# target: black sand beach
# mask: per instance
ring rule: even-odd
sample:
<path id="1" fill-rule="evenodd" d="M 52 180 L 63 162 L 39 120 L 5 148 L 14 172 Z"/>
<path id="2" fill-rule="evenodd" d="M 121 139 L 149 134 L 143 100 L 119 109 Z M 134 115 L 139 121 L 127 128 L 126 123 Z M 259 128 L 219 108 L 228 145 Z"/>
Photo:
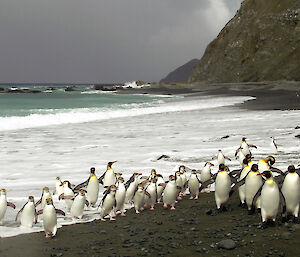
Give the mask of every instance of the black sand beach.
<path id="1" fill-rule="evenodd" d="M 89 223 L 65 226 L 58 230 L 58 235 L 52 239 L 46 239 L 43 232 L 35 233 L 0 239 L 0 256 L 30 256 L 34 257 L 41 256 L 292 256 L 300 256 L 300 248 L 298 244 L 300 237 L 300 225 L 292 223 L 282 223 L 279 218 L 275 225 L 262 230 L 260 216 L 257 212 L 253 215 L 248 215 L 246 210 L 238 206 L 238 196 L 237 191 L 229 201 L 229 211 L 222 213 L 217 213 L 215 209 L 214 193 L 206 194 L 201 194 L 199 200 L 189 200 L 188 196 L 178 203 L 175 211 L 162 209 L 162 205 L 158 205 L 155 211 L 147 210 L 138 215 L 132 210 L 128 211 L 126 217 L 118 217 L 114 223 L 109 221 L 103 222 L 97 221 Z M 123 91 L 141 93 L 182 94 L 187 96 L 208 95 L 245 95 L 255 96 L 256 100 L 237 105 L 238 108 L 245 108 L 251 110 L 270 110 L 274 109 L 285 110 L 300 109 L 300 83 L 276 82 L 267 84 L 238 84 L 190 85 L 160 85 L 145 89 Z M 233 240 L 233 249 L 229 250 L 220 248 L 219 242 L 226 239 Z"/>
<path id="2" fill-rule="evenodd" d="M 154 211 L 146 210 L 137 216 L 132 209 L 128 212 L 126 217 L 119 217 L 113 222 L 108 221 L 104 222 L 99 221 L 62 227 L 58 232 L 57 238 L 46 239 L 43 232 L 16 236 L 12 238 L 0 238 L 0 256 L 30 256 L 34 257 L 47 256 L 292 256 L 299 256 L 300 250 L 298 244 L 300 236 L 300 224 L 282 223 L 279 219 L 274 226 L 262 229 L 260 225 L 260 217 L 258 213 L 249 216 L 246 210 L 238 206 L 238 196 L 236 192 L 229 203 L 229 211 L 222 213 L 217 213 L 215 209 L 214 193 L 207 194 L 200 194 L 200 200 L 189 200 L 188 196 L 178 203 L 174 211 L 162 209 L 162 205 L 158 205 Z M 223 249 L 220 242 L 227 239 L 233 240 L 233 249 Z"/>

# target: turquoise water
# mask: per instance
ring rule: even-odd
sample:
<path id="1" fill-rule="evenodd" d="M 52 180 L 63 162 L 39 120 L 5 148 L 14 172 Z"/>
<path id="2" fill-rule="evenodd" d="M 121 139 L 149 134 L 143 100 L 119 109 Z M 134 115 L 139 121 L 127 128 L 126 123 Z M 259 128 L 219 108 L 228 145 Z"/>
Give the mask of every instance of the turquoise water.
<path id="1" fill-rule="evenodd" d="M 95 91 L 88 88 L 81 88 L 83 91 L 66 92 L 59 87 L 61 89 L 55 90 L 51 93 L 18 93 L 0 94 L 0 117 L 23 116 L 34 114 L 45 114 L 69 111 L 76 109 L 103 108 L 115 109 L 116 108 L 128 108 L 132 105 L 136 104 L 149 103 L 155 101 L 156 97 L 151 97 L 144 95 L 136 95 L 108 93 L 103 93 L 100 91 Z"/>

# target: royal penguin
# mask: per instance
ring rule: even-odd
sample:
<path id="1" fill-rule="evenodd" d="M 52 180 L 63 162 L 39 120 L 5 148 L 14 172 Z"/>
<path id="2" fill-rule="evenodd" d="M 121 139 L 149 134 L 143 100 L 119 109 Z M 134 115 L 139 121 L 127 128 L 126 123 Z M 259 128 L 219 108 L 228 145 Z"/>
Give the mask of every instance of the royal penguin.
<path id="1" fill-rule="evenodd" d="M 270 149 L 272 154 L 277 154 L 278 152 L 278 147 L 276 143 L 275 144 L 275 139 L 272 135 L 270 138 L 271 140 L 270 145 Z"/>
<path id="2" fill-rule="evenodd" d="M 280 206 L 281 201 L 283 206 L 283 212 L 285 209 L 285 202 L 284 197 L 282 193 L 272 175 L 272 171 L 264 171 L 261 175 L 266 178 L 265 179 L 263 183 L 263 184 L 260 188 L 256 194 L 253 199 L 252 207 L 253 209 L 256 202 L 256 201 L 260 195 L 261 214 L 262 222 L 263 222 L 263 226 L 266 226 L 268 220 L 275 222 L 277 214 L 278 214 Z"/>
<path id="3" fill-rule="evenodd" d="M 153 177 L 149 182 L 149 184 L 146 189 L 146 191 L 150 196 L 145 195 L 146 201 L 146 206 L 150 205 L 150 210 L 154 210 L 154 207 L 157 201 L 157 178 Z"/>
<path id="4" fill-rule="evenodd" d="M 142 173 L 133 173 L 133 174 L 125 184 L 126 191 L 125 200 L 125 208 L 128 209 L 132 207 L 132 200 L 136 190 L 139 183 L 139 177 L 140 175 L 141 177 Z"/>
<path id="5" fill-rule="evenodd" d="M 63 193 L 63 188 L 61 179 L 58 175 L 58 177 L 56 177 L 55 189 L 54 188 L 53 195 L 57 195 L 58 196 Z"/>
<path id="6" fill-rule="evenodd" d="M 116 176 L 114 171 L 112 167 L 113 164 L 117 162 L 118 161 L 114 161 L 112 162 L 108 162 L 106 171 L 105 171 L 99 179 L 99 182 L 105 186 L 103 187 L 108 187 L 116 184 Z"/>
<path id="7" fill-rule="evenodd" d="M 4 218 L 7 208 L 7 206 L 12 207 L 14 209 L 16 208 L 15 204 L 12 203 L 7 201 L 6 191 L 5 189 L 1 189 L 0 192 L 0 225 L 3 225 Z"/>
<path id="8" fill-rule="evenodd" d="M 218 163 L 218 165 L 223 164 L 225 164 L 225 160 L 227 160 L 231 161 L 231 159 L 227 156 L 224 155 L 221 149 L 220 150 L 219 148 L 218 153 L 216 157 L 213 157 L 213 159 L 217 159 Z"/>
<path id="9" fill-rule="evenodd" d="M 186 175 L 186 167 L 183 165 L 182 164 L 179 168 L 180 176 L 182 180 L 183 186 L 181 190 L 181 195 L 184 196 L 186 195 L 185 192 L 187 188 L 188 184 L 188 181 Z"/>
<path id="10" fill-rule="evenodd" d="M 83 213 L 85 205 L 88 207 L 89 206 L 89 202 L 86 198 L 86 190 L 82 189 L 81 189 L 77 191 L 77 194 L 73 200 L 73 204 L 72 204 L 70 212 L 73 219 L 77 219 L 81 220 L 83 216 Z"/>
<path id="11" fill-rule="evenodd" d="M 117 182 L 116 187 L 117 185 L 116 198 L 116 206 L 115 211 L 118 212 L 118 211 L 121 212 L 121 216 L 126 216 L 125 213 L 124 205 L 125 201 L 126 193 L 126 189 L 124 183 L 124 178 L 120 176 L 120 177 L 117 178 Z"/>
<path id="12" fill-rule="evenodd" d="M 178 189 L 182 188 L 178 186 L 176 182 L 174 174 L 169 176 L 169 181 L 164 184 L 163 186 L 165 186 L 163 193 L 163 198 L 164 208 L 167 208 L 169 204 L 171 206 L 171 210 L 175 210 L 176 197 L 178 196 Z"/>
<path id="13" fill-rule="evenodd" d="M 200 181 L 198 177 L 197 176 L 197 172 L 196 170 L 192 170 L 191 173 L 188 183 L 188 186 L 190 194 L 190 199 L 198 199 L 199 195 L 199 189 Z"/>
<path id="14" fill-rule="evenodd" d="M 219 170 L 216 177 L 215 182 L 215 199 L 216 205 L 218 210 L 222 210 L 225 209 L 225 205 L 228 201 L 230 196 L 232 181 L 231 183 L 231 179 L 228 173 L 227 172 L 226 166 L 224 164 L 220 164 L 219 166 Z"/>
<path id="15" fill-rule="evenodd" d="M 104 195 L 98 207 L 100 207 L 101 205 L 100 216 L 101 221 L 106 221 L 105 218 L 108 214 L 110 216 L 110 220 L 113 221 L 115 220 L 112 215 L 115 207 L 116 205 L 116 192 L 117 188 L 116 185 L 111 185 L 107 187 L 103 194 L 105 194 Z"/>
<path id="16" fill-rule="evenodd" d="M 144 210 L 145 198 L 146 198 L 145 196 L 149 197 L 149 198 L 151 197 L 149 193 L 145 191 L 145 185 L 147 182 L 148 181 L 140 183 L 139 183 L 133 197 L 133 202 L 136 213 L 139 214 L 140 212 L 140 211 Z"/>
<path id="17" fill-rule="evenodd" d="M 66 180 L 62 183 L 63 189 L 64 187 L 64 192 L 59 196 L 59 200 L 64 199 L 66 207 L 67 212 L 70 212 L 75 196 L 75 194 L 72 188 L 71 183 L 67 180 Z"/>
<path id="18" fill-rule="evenodd" d="M 202 170 L 201 169 L 200 178 L 201 183 L 204 183 L 212 178 L 211 167 L 212 167 L 215 165 L 210 162 L 206 162 Z M 207 187 L 208 191 L 209 193 L 210 191 L 210 185 Z"/>
<path id="19" fill-rule="evenodd" d="M 53 204 L 52 198 L 47 198 L 45 207 L 41 210 L 38 211 L 37 214 L 38 215 L 42 214 L 43 220 L 43 224 L 46 238 L 50 238 L 56 236 L 57 230 L 57 214 L 61 214 L 61 215 L 65 216 L 65 214 L 62 210 L 58 209 L 55 208 Z"/>
<path id="20" fill-rule="evenodd" d="M 254 210 L 251 209 L 253 205 L 252 206 L 253 199 L 255 195 L 263 184 L 263 180 L 258 171 L 258 166 L 257 164 L 253 164 L 250 171 L 248 173 L 245 178 L 245 188 L 246 202 L 248 209 L 249 213 L 252 213 Z M 258 198 L 256 202 L 256 208 L 260 209 L 260 198 Z"/>
<path id="21" fill-rule="evenodd" d="M 29 228 L 32 228 L 34 222 L 36 225 L 37 221 L 37 214 L 34 201 L 34 197 L 33 196 L 29 196 L 28 198 L 28 202 L 20 209 L 16 216 L 15 222 L 21 214 L 20 219 L 21 226 Z"/>
<path id="22" fill-rule="evenodd" d="M 246 154 L 245 158 L 243 162 L 243 167 L 240 173 L 239 177 L 239 181 L 243 180 L 250 171 L 253 164 L 252 160 L 252 156 L 250 154 Z M 238 188 L 240 201 L 240 205 L 245 206 L 246 200 L 246 196 L 245 185 L 243 184 Z"/>
<path id="23" fill-rule="evenodd" d="M 35 207 L 37 207 L 40 203 L 41 205 L 41 209 L 43 209 L 46 204 L 46 200 L 47 198 L 51 198 L 52 200 L 52 197 L 50 191 L 48 187 L 44 187 L 42 193 L 41 198 L 36 202 Z"/>
<path id="24" fill-rule="evenodd" d="M 297 174 L 296 170 L 293 164 L 288 167 L 288 170 L 283 183 L 282 186 L 281 190 L 285 198 L 286 204 L 286 209 L 287 215 L 291 215 L 293 216 L 295 220 L 297 220 L 299 212 L 300 192 L 300 181 L 299 174 Z"/>
<path id="25" fill-rule="evenodd" d="M 157 177 L 156 187 L 157 185 L 157 203 L 161 203 L 162 199 L 162 195 L 164 188 L 163 186 L 160 186 L 160 184 L 164 184 L 165 182 L 163 176 L 161 174 L 157 174 L 156 179 Z"/>
<path id="26" fill-rule="evenodd" d="M 235 156 L 237 160 L 238 160 L 241 165 L 243 165 L 243 161 L 245 158 L 245 156 L 241 150 L 242 149 L 238 149 L 236 155 Z"/>

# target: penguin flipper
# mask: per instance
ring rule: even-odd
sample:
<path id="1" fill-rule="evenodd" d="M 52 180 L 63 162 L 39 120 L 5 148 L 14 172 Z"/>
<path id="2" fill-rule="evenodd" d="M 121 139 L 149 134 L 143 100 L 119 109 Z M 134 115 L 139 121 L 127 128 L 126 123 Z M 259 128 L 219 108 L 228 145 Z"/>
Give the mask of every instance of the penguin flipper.
<path id="1" fill-rule="evenodd" d="M 265 182 L 265 180 L 262 185 L 256 193 L 253 198 L 252 202 L 251 209 L 255 209 L 255 205 L 257 200 L 261 193 L 263 186 Z"/>
<path id="2" fill-rule="evenodd" d="M 87 186 L 90 178 L 87 179 L 87 180 L 81 183 L 74 187 L 73 191 L 78 190 L 82 188 Z"/>
<path id="3" fill-rule="evenodd" d="M 16 208 L 15 204 L 11 203 L 12 202 L 7 202 L 7 206 L 12 207 L 14 210 Z"/>
<path id="4" fill-rule="evenodd" d="M 39 200 L 35 203 L 35 207 L 37 207 L 40 203 L 41 205 L 42 200 L 42 196 L 40 199 L 41 200 Z"/>
<path id="5" fill-rule="evenodd" d="M 57 214 L 61 214 L 61 215 L 65 216 L 65 212 L 59 209 L 55 209 L 55 211 Z"/>
<path id="6" fill-rule="evenodd" d="M 282 203 L 282 214 L 285 214 L 286 212 L 286 201 L 284 196 L 281 190 L 282 189 L 279 189 L 280 197 L 280 199 Z"/>
<path id="7" fill-rule="evenodd" d="M 249 149 L 251 147 L 257 149 L 257 146 L 256 146 L 252 144 L 248 145 Z"/>
<path id="8" fill-rule="evenodd" d="M 202 184 L 199 189 L 199 191 L 202 191 L 204 189 L 209 185 L 215 182 L 216 181 L 212 178 L 208 180 L 203 183 Z"/>
<path id="9" fill-rule="evenodd" d="M 272 167 L 271 165 L 270 169 L 273 173 L 274 172 L 278 173 L 282 175 L 285 175 L 285 173 L 281 170 L 275 167 Z"/>
<path id="10" fill-rule="evenodd" d="M 44 214 L 43 213 L 43 209 L 39 210 L 37 213 L 36 211 L 36 215 Z"/>
<path id="11" fill-rule="evenodd" d="M 60 194 L 58 198 L 59 200 L 64 199 L 64 193 Z M 39 205 L 38 204 L 38 202 L 37 202 L 35 206 Z"/>
<path id="12" fill-rule="evenodd" d="M 157 185 L 159 186 L 166 187 L 166 185 L 167 181 L 166 183 L 161 183 Z"/>
<path id="13" fill-rule="evenodd" d="M 296 169 L 295 171 L 300 177 L 300 169 Z"/>
<path id="14" fill-rule="evenodd" d="M 237 169 L 230 172 L 230 173 L 232 176 L 237 175 L 239 176 L 242 170 L 243 169 Z"/>
<path id="15" fill-rule="evenodd" d="M 18 211 L 18 212 L 16 216 L 15 221 L 17 221 L 19 215 L 20 215 L 24 208 L 26 204 Z"/>
<path id="16" fill-rule="evenodd" d="M 38 220 L 38 216 L 36 210 L 35 212 L 35 224 L 37 224 Z"/>
<path id="17" fill-rule="evenodd" d="M 89 201 L 87 200 L 85 200 L 85 203 L 88 208 L 89 205 Z"/>
<path id="18" fill-rule="evenodd" d="M 150 198 L 151 198 L 151 194 L 150 196 L 149 192 L 145 191 L 145 194 Z"/>
<path id="19" fill-rule="evenodd" d="M 237 182 L 236 178 L 234 178 L 230 176 L 231 177 L 231 181 L 234 183 L 235 183 L 233 187 L 231 189 L 229 193 L 229 197 L 232 196 L 232 195 L 235 191 L 237 189 L 245 183 L 246 178 L 250 172 L 248 172 L 245 177 L 241 180 Z"/>
<path id="20" fill-rule="evenodd" d="M 243 148 L 240 147 L 236 150 L 235 155 L 236 158 L 238 154 L 238 152 Z"/>
<path id="21" fill-rule="evenodd" d="M 224 156 L 224 158 L 230 161 L 232 160 L 227 156 Z"/>
<path id="22" fill-rule="evenodd" d="M 106 171 L 99 177 L 98 182 L 101 184 L 103 184 L 103 180 L 106 173 Z"/>

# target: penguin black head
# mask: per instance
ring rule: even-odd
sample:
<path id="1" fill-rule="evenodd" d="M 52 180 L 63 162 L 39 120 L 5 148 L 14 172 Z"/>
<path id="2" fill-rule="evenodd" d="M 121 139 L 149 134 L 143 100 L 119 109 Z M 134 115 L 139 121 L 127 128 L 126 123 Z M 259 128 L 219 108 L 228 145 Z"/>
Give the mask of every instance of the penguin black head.
<path id="1" fill-rule="evenodd" d="M 271 171 L 267 170 L 262 173 L 260 174 L 266 177 L 268 179 L 272 177 L 272 175 Z"/>
<path id="2" fill-rule="evenodd" d="M 114 161 L 112 162 L 108 162 L 107 167 L 108 169 L 111 168 L 112 165 L 116 162 L 118 161 Z"/>
<path id="3" fill-rule="evenodd" d="M 246 154 L 246 155 L 243 161 L 243 164 L 247 165 L 252 159 L 252 158 L 251 154 Z"/>
<path id="4" fill-rule="evenodd" d="M 273 165 L 275 162 L 275 158 L 273 156 L 269 156 L 268 155 L 267 160 L 270 165 Z"/>
<path id="5" fill-rule="evenodd" d="M 252 171 L 257 172 L 258 170 L 258 165 L 257 164 L 253 164 L 251 168 Z"/>
<path id="6" fill-rule="evenodd" d="M 90 173 L 93 174 L 95 174 L 95 167 L 91 167 L 90 169 Z"/>
<path id="7" fill-rule="evenodd" d="M 246 141 L 246 137 L 243 137 L 242 140 L 242 142 L 245 142 Z"/>
<path id="8" fill-rule="evenodd" d="M 288 168 L 288 172 L 290 173 L 294 173 L 295 171 L 295 166 L 293 165 L 289 165 Z"/>
<path id="9" fill-rule="evenodd" d="M 221 171 L 225 169 L 225 165 L 224 164 L 220 164 L 219 167 L 219 171 Z"/>

